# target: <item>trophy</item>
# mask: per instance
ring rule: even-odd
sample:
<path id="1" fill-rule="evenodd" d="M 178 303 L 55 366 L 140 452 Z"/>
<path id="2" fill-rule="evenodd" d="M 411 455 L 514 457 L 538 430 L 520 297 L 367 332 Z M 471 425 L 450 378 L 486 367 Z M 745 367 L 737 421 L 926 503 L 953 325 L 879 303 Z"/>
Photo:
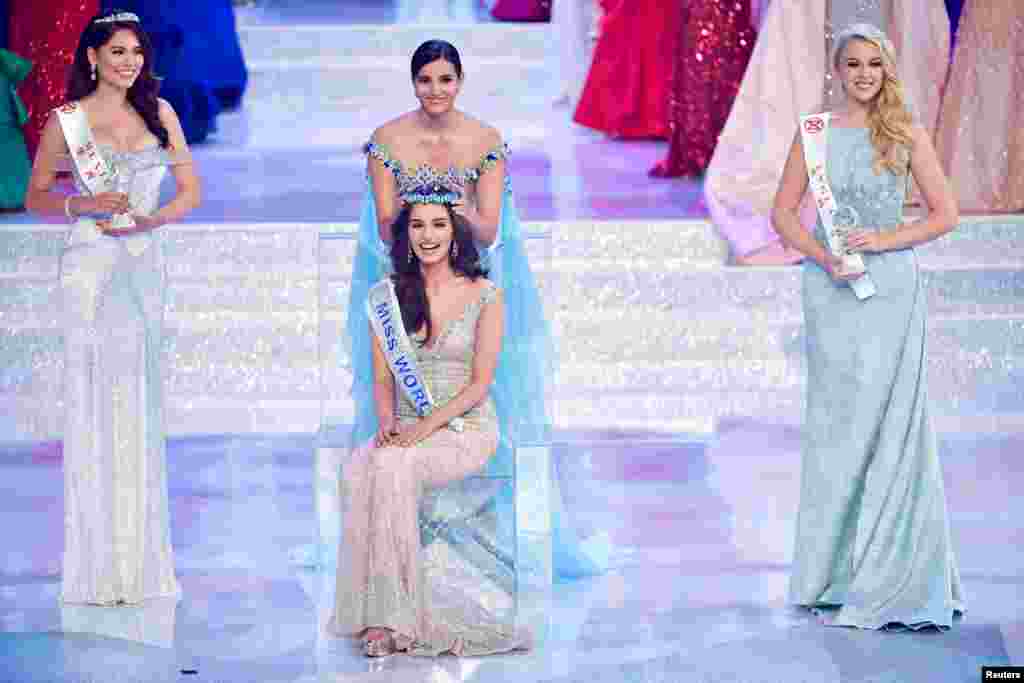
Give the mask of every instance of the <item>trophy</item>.
<path id="1" fill-rule="evenodd" d="M 114 191 L 126 194 L 130 198 L 135 173 L 117 165 L 113 165 L 113 183 Z M 129 212 L 119 213 L 111 215 L 110 228 L 113 230 L 128 230 L 137 227 L 129 208 Z"/>
<path id="2" fill-rule="evenodd" d="M 849 274 L 862 274 L 867 270 L 861 253 L 847 251 L 846 242 L 848 233 L 857 228 L 860 223 L 860 218 L 855 208 L 848 205 L 840 205 L 833 213 L 833 238 L 830 242 L 836 250 L 834 254 L 841 259 L 843 271 Z"/>

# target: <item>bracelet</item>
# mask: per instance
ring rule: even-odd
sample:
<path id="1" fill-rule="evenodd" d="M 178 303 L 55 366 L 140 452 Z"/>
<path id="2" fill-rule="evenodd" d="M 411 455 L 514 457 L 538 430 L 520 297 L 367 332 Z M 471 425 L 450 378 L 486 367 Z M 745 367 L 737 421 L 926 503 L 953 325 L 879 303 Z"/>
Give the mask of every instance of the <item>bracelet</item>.
<path id="1" fill-rule="evenodd" d="M 65 214 L 69 220 L 75 220 L 77 216 L 73 215 L 71 211 L 70 202 L 74 195 L 68 195 L 65 200 L 64 205 L 64 210 Z"/>

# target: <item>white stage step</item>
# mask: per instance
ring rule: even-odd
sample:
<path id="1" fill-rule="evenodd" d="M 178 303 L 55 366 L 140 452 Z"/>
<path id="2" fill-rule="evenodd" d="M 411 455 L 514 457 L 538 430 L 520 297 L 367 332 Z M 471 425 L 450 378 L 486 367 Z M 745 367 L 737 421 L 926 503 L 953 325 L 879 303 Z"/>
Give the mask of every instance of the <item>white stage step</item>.
<path id="1" fill-rule="evenodd" d="M 553 28 L 548 24 L 455 24 L 449 23 L 433 24 L 417 23 L 412 24 L 378 25 L 346 24 L 328 25 L 320 24 L 288 26 L 286 30 L 279 26 L 241 25 L 238 30 L 243 53 L 247 63 L 273 62 L 292 63 L 318 59 L 339 61 L 366 58 L 403 60 L 407 70 L 412 54 L 421 43 L 431 39 L 445 40 L 456 46 L 463 61 L 464 70 L 470 74 L 477 73 L 474 62 L 482 59 L 517 58 L 528 62 L 545 60 Z"/>
<path id="2" fill-rule="evenodd" d="M 633 223 L 591 221 L 561 224 L 529 223 L 527 242 L 558 344 L 560 371 L 553 389 L 558 423 L 563 428 L 634 427 L 643 423 L 697 427 L 730 415 L 769 416 L 799 422 L 803 377 L 800 268 L 740 268 L 721 265 L 726 251 L 708 224 L 697 221 Z M 165 231 L 168 272 L 165 344 L 168 417 L 170 433 L 315 431 L 324 413 L 336 422 L 350 419 L 349 370 L 342 337 L 356 232 L 353 224 L 300 224 L 178 225 Z M 929 373 L 936 413 L 950 417 L 991 415 L 1005 419 L 1024 413 L 1024 241 L 1018 238 L 1024 219 L 969 220 L 955 235 L 920 251 L 929 292 Z M 5 225 L 0 227 L 0 336 L 4 340 L 0 371 L 0 440 L 46 438 L 59 435 L 62 350 L 57 280 L 63 225 Z"/>
<path id="3" fill-rule="evenodd" d="M 412 24 L 390 25 L 297 25 L 283 30 L 278 26 L 240 25 L 239 34 L 250 78 L 243 106 L 250 148 L 360 146 L 375 127 L 400 113 L 416 108 L 410 69 L 411 55 L 423 41 L 436 38 L 452 42 L 460 51 L 465 76 L 458 107 L 498 128 L 509 141 L 542 140 L 547 133 L 543 122 L 558 92 L 557 75 L 548 64 L 552 35 L 549 24 Z M 283 132 L 299 129 L 316 132 L 300 142 Z"/>

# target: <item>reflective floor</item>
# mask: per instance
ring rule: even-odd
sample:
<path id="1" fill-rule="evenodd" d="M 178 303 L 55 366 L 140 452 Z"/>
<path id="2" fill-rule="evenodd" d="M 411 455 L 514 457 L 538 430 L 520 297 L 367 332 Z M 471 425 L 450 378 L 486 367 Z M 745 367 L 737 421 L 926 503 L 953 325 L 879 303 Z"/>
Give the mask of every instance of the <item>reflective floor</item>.
<path id="1" fill-rule="evenodd" d="M 426 660 L 397 656 L 380 661 L 363 660 L 349 641 L 326 636 L 321 627 L 331 603 L 332 576 L 289 566 L 288 549 L 313 540 L 312 438 L 211 436 L 171 440 L 168 456 L 174 550 L 184 598 L 179 602 L 121 608 L 61 607 L 57 603 L 62 525 L 60 450 L 53 442 L 0 449 L 0 516 L 4 521 L 4 553 L 0 572 L 0 681 L 394 681 L 402 683 L 464 681 L 687 681 L 912 683 L 979 680 L 981 664 L 1024 663 L 1024 626 L 1020 606 L 1024 591 L 1024 516 L 1015 494 L 1024 482 L 1016 457 L 1024 450 L 1024 436 L 945 434 L 942 449 L 953 530 L 969 604 L 967 616 L 948 633 L 882 633 L 830 628 L 783 604 L 799 472 L 799 434 L 792 429 L 735 421 L 708 438 L 640 433 L 563 434 L 559 462 L 573 514 L 584 527 L 608 529 L 620 548 L 615 569 L 605 576 L 557 586 L 549 640 L 534 652 L 488 658 Z"/>

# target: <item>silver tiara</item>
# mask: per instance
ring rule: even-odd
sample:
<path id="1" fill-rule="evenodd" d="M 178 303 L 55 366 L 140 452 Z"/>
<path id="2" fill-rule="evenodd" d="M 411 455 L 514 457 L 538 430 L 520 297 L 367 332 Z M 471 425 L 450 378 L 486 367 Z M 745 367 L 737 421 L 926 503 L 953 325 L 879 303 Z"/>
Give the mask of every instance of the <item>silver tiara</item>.
<path id="1" fill-rule="evenodd" d="M 99 24 L 106 23 L 129 22 L 140 23 L 140 19 L 136 14 L 128 12 L 122 12 L 96 19 L 94 23 Z"/>
<path id="2" fill-rule="evenodd" d="M 895 55 L 894 46 L 886 34 L 876 26 L 866 23 L 855 23 L 844 28 L 835 35 L 833 43 L 833 64 L 839 54 L 839 50 L 850 40 L 854 38 L 864 38 L 877 43 L 891 56 Z"/>

